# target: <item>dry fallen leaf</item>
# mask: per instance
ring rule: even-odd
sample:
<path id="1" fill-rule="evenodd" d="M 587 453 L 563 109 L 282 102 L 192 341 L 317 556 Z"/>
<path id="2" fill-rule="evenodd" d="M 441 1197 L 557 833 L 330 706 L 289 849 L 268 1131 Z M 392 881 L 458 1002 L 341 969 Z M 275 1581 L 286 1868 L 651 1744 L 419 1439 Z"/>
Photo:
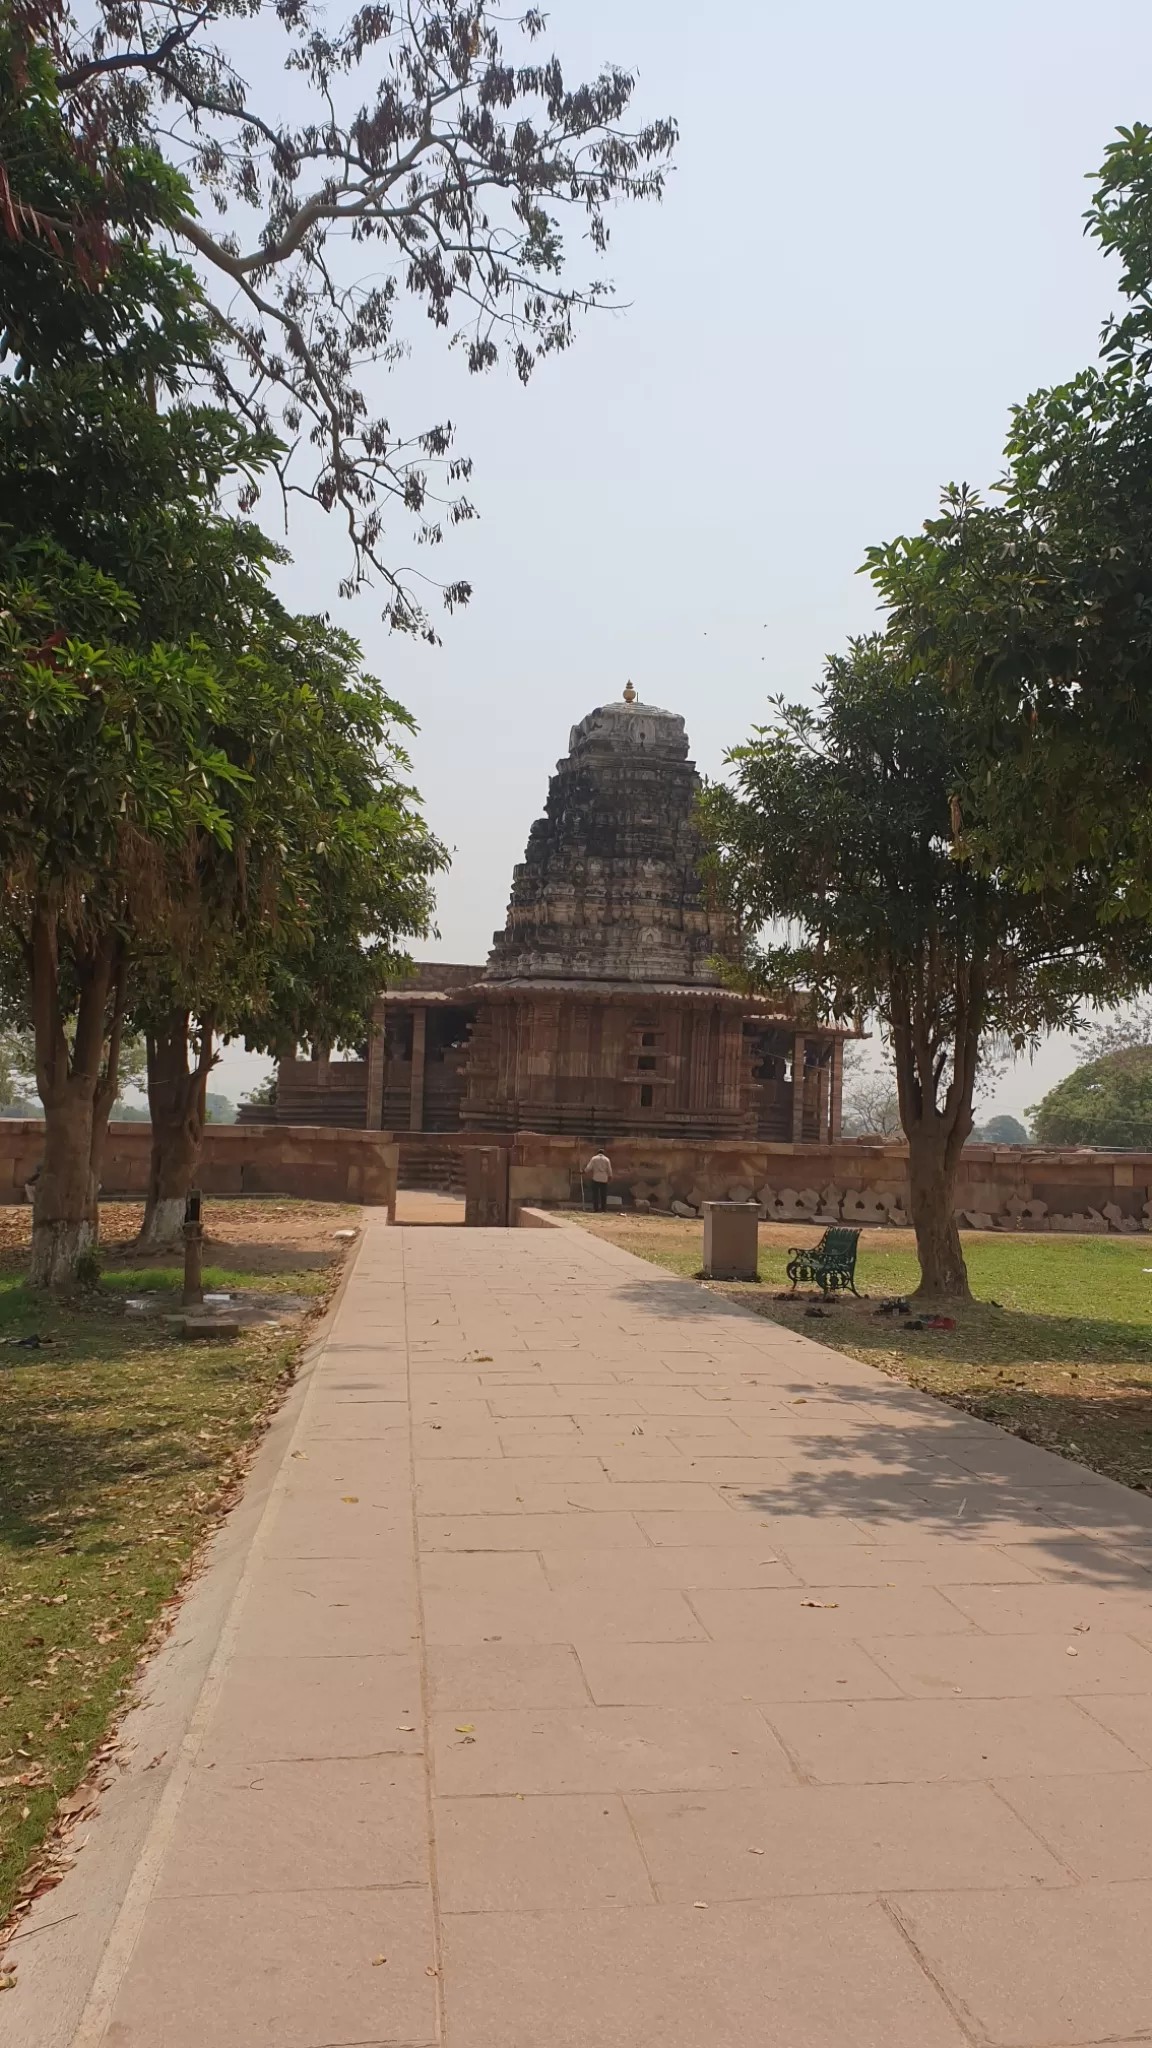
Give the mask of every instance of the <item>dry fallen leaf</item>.
<path id="1" fill-rule="evenodd" d="M 804 1607 L 808 1608 L 827 1609 L 834 1609 L 838 1607 L 838 1602 L 833 1601 L 827 1602 L 811 1598 L 807 1598 L 802 1600 L 800 1604 Z"/>
<path id="2" fill-rule="evenodd" d="M 372 1967 L 378 1967 L 387 1963 L 387 1957 L 383 1954 L 375 1956 L 372 1960 Z"/>
<path id="3" fill-rule="evenodd" d="M 359 1498 L 358 1496 L 342 1496 L 342 1501 L 348 1504 L 358 1504 Z"/>
<path id="4" fill-rule="evenodd" d="M 430 1977 L 434 1977 L 438 1976 L 438 1970 L 433 1966 L 427 1966 L 426 1969 L 425 1974 Z"/>
<path id="5" fill-rule="evenodd" d="M 398 1724 L 398 1732 L 415 1732 L 415 1724 Z"/>
<path id="6" fill-rule="evenodd" d="M 707 1910 L 707 1902 L 697 1900 L 693 1903 L 696 1910 Z"/>
<path id="7" fill-rule="evenodd" d="M 1078 1650 L 1073 1646 L 1069 1645 L 1066 1649 L 1066 1655 L 1073 1657 L 1078 1657 Z"/>
<path id="8" fill-rule="evenodd" d="M 474 1729 L 474 1724 L 456 1724 L 456 1731 L 463 1734 L 472 1733 Z"/>
<path id="9" fill-rule="evenodd" d="M 0 1970 L 0 1992 L 15 1988 L 17 1983 L 16 1969 L 14 1967 Z"/>
<path id="10" fill-rule="evenodd" d="M 750 1847 L 748 1853 L 754 1854 L 760 1856 L 764 1855 L 764 1849 L 757 1847 Z"/>

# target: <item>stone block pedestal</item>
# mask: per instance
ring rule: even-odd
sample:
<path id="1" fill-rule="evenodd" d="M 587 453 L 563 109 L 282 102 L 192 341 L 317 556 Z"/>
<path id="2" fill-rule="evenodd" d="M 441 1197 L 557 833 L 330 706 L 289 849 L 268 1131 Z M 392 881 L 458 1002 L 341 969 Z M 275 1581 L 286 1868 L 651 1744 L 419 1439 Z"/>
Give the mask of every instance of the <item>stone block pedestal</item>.
<path id="1" fill-rule="evenodd" d="M 758 1278 L 758 1205 L 754 1202 L 711 1201 L 703 1203 L 704 1233 L 703 1274 L 707 1279 L 754 1280 Z"/>
<path id="2" fill-rule="evenodd" d="M 465 1155 L 465 1223 L 467 1227 L 506 1228 L 510 1221 L 509 1198 L 509 1150 L 505 1147 L 476 1146 L 469 1148 Z"/>

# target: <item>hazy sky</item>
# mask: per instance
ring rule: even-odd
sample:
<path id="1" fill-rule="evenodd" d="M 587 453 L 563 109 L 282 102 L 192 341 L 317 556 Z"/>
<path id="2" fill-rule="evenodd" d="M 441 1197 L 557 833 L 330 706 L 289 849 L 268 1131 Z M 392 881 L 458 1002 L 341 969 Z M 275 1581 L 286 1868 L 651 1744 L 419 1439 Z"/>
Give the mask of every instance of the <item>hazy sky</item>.
<path id="1" fill-rule="evenodd" d="M 397 526 L 394 557 L 475 584 L 471 607 L 443 621 L 439 650 L 388 636 L 378 593 L 345 605 L 335 595 L 344 560 L 337 524 L 306 514 L 289 535 L 297 559 L 284 585 L 298 608 L 330 609 L 362 637 L 371 664 L 420 720 L 416 772 L 432 823 L 457 855 L 440 893 L 440 940 L 420 952 L 480 962 L 504 913 L 510 877 L 572 723 L 632 679 L 642 697 L 684 713 L 698 766 L 709 773 L 760 718 L 769 692 L 806 693 L 828 652 L 875 619 L 870 585 L 855 573 L 867 544 L 920 525 L 945 481 L 994 479 L 1010 403 L 1086 363 L 1116 293 L 1113 268 L 1082 235 L 1087 183 L 1117 125 L 1152 115 L 1152 13 L 1132 0 L 1089 11 L 1082 0 L 968 0 L 962 9 L 877 0 L 869 6 L 742 0 L 707 9 L 673 0 L 553 0 L 549 37 L 572 77 L 610 58 L 639 70 L 639 112 L 675 115 L 683 135 L 665 203 L 617 215 L 609 260 L 623 310 L 587 320 L 574 350 L 542 368 L 525 391 L 509 372 L 472 380 L 430 327 L 417 326 L 412 362 L 374 387 L 394 423 L 417 427 L 450 412 L 476 465 L 471 491 L 482 517 L 428 556 Z M 1021 1110 L 1076 1061 L 1060 1041 L 998 1087 L 995 1107 Z M 591 266 L 573 223 L 571 272 Z M 222 1084 L 243 1085 L 227 1056 Z"/>

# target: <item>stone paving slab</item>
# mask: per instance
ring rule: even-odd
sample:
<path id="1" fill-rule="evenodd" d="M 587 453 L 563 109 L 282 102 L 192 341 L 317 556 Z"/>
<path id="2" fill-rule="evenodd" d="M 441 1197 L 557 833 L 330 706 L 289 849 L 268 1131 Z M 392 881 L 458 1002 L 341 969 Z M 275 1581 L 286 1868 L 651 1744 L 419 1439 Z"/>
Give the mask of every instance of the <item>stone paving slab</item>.
<path id="1" fill-rule="evenodd" d="M 372 1216 L 254 1546 L 229 1652 L 171 1811 L 153 1844 L 123 1970 L 78 2045 L 82 2048 L 762 2048 L 1126 2048 L 1152 2036 L 1152 1504 L 571 1229 L 504 1232 L 434 1228 L 434 1202 L 394 1231 Z"/>

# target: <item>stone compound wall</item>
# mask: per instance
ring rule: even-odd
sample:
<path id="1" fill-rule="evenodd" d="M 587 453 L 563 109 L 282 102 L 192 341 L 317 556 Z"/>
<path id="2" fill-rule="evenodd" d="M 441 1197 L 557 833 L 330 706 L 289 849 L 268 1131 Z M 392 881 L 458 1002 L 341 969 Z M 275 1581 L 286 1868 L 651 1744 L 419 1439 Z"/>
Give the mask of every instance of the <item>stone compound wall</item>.
<path id="1" fill-rule="evenodd" d="M 317 1126 L 210 1125 L 206 1128 L 197 1182 L 206 1194 L 220 1196 L 284 1195 L 307 1199 L 393 1207 L 399 1149 L 388 1133 L 346 1130 Z M 102 1192 L 107 1199 L 142 1199 L 147 1188 L 152 1129 L 146 1123 L 111 1123 L 102 1172 Z M 24 1186 L 43 1155 L 43 1122 L 0 1119 L 0 1204 L 25 1201 Z"/>
<path id="2" fill-rule="evenodd" d="M 387 1133 L 309 1126 L 219 1125 L 206 1129 L 199 1183 L 208 1195 L 280 1195 L 390 1207 L 402 1153 L 400 1179 L 404 1185 L 463 1185 L 463 1155 L 471 1144 L 508 1144 L 511 1207 L 557 1207 L 580 1199 L 580 1171 L 594 1147 L 591 1142 L 521 1132 L 509 1140 L 485 1133 L 405 1134 L 401 1146 Z M 704 1199 L 756 1198 L 766 1219 L 794 1222 L 903 1223 L 908 1215 L 907 1157 L 905 1147 L 846 1141 L 824 1147 L 634 1139 L 612 1141 L 613 1193 L 627 1205 L 694 1215 Z M 1152 1154 L 971 1145 L 965 1149 L 957 1212 L 968 1227 L 1133 1233 L 1152 1228 Z M 146 1124 L 112 1123 L 105 1158 L 102 1191 L 111 1199 L 141 1199 L 146 1189 L 151 1132 Z M 43 1123 L 0 1119 L 0 1203 L 23 1202 L 25 1183 L 43 1155 Z"/>
<path id="3" fill-rule="evenodd" d="M 871 1145 L 853 1140 L 825 1146 L 753 1145 L 735 1141 L 700 1144 L 632 1139 L 613 1141 L 609 1149 L 614 1171 L 613 1193 L 627 1206 L 695 1215 L 705 1199 L 757 1199 L 764 1220 L 906 1225 L 909 1198 L 906 1148 L 900 1144 Z M 1152 1228 L 1152 1154 L 971 1145 L 965 1150 L 958 1189 L 957 1215 L 966 1227 L 1132 1233 Z M 521 1132 L 512 1142 L 509 1191 L 513 1204 L 554 1205 L 580 1199 L 579 1173 L 594 1146 Z"/>

